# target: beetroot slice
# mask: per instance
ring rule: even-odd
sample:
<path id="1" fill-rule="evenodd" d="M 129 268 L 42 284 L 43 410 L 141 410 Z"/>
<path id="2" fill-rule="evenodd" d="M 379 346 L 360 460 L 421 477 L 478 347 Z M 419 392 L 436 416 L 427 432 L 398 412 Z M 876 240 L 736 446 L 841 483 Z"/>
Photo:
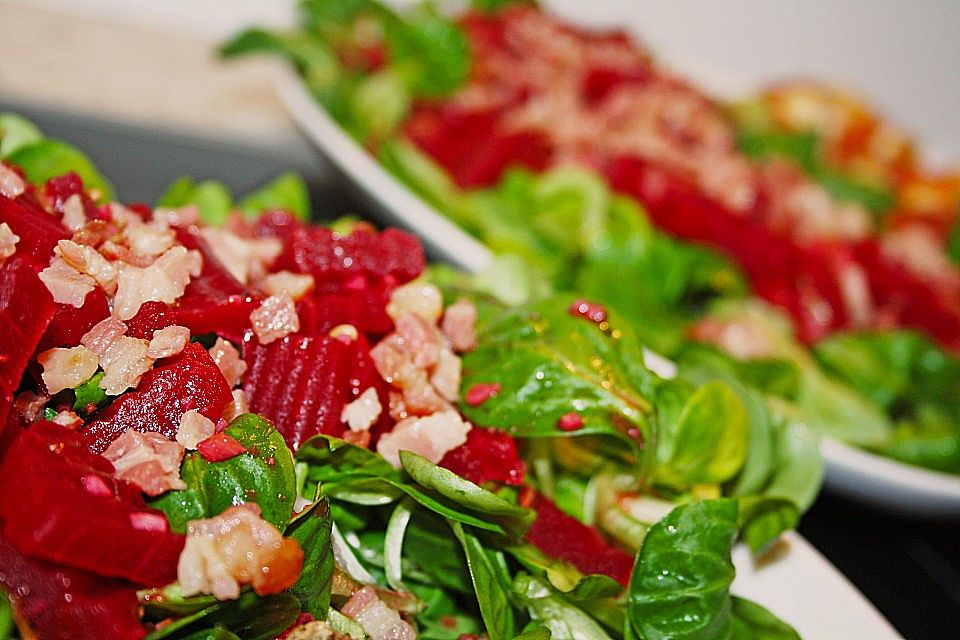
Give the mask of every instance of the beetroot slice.
<path id="1" fill-rule="evenodd" d="M 393 330 L 393 320 L 385 313 L 391 289 L 384 285 L 380 285 L 373 288 L 366 288 L 362 290 L 310 295 L 302 299 L 297 305 L 298 316 L 300 320 L 300 332 L 308 335 L 327 334 L 333 327 L 343 324 L 350 324 L 363 334 L 373 337 L 383 336 Z"/>
<path id="2" fill-rule="evenodd" d="M 44 192 L 54 211 L 62 215 L 64 211 L 64 204 L 71 197 L 75 195 L 79 196 L 87 219 L 95 219 L 99 217 L 99 212 L 96 205 L 87 193 L 83 184 L 82 178 L 73 171 L 68 173 L 52 178 L 45 183 Z"/>
<path id="3" fill-rule="evenodd" d="M 261 345 L 251 338 L 244 344 L 244 355 L 248 368 L 244 381 L 244 391 L 250 402 L 250 409 L 270 420 L 284 437 L 288 445 L 294 450 L 311 437 L 320 433 L 342 437 L 345 427 L 340 418 L 343 406 L 372 385 L 376 389 L 383 407 L 387 406 L 387 391 L 370 358 L 368 345 L 362 337 L 348 344 L 326 336 L 311 336 L 291 335 L 267 345 Z M 384 410 L 380 422 L 387 420 Z"/>
<path id="4" fill-rule="evenodd" d="M 21 197 L 16 202 L 0 194 L 0 223 L 7 223 L 11 229 L 20 239 L 16 246 L 17 255 L 30 255 L 42 269 L 48 265 L 53 254 L 53 250 L 59 240 L 71 238 L 69 231 L 52 215 L 43 210 L 39 205 L 28 201 Z"/>
<path id="5" fill-rule="evenodd" d="M 136 592 L 134 586 L 125 581 L 105 578 L 85 572 L 25 557 L 0 533 L 0 555 L 3 559 L 0 581 L 9 593 L 14 604 L 28 622 L 36 637 L 48 640 L 101 640 L 107 638 L 122 640 L 137 640 L 146 634 L 139 621 Z"/>
<path id="6" fill-rule="evenodd" d="M 55 305 L 50 294 L 37 275 L 38 267 L 28 256 L 17 253 L 0 265 L 0 405 L 7 405 L 11 402 L 13 393 L 18 387 L 31 355 L 55 313 Z"/>
<path id="7" fill-rule="evenodd" d="M 101 453 L 129 427 L 142 432 L 158 432 L 172 440 L 175 436 L 183 413 L 192 409 L 215 421 L 220 417 L 226 404 L 232 400 L 230 388 L 221 371 L 201 344 L 191 343 L 178 355 L 159 362 L 155 368 L 144 375 L 136 389 L 119 397 L 79 433 L 92 452 Z"/>
<path id="8" fill-rule="evenodd" d="M 82 337 L 94 326 L 110 314 L 110 309 L 106 295 L 100 285 L 96 287 L 86 295 L 83 305 L 79 309 L 67 304 L 56 304 L 56 310 L 50 323 L 37 348 L 38 353 L 54 347 L 73 346 L 79 344 Z"/>
<path id="9" fill-rule="evenodd" d="M 611 545 L 595 530 L 562 511 L 551 500 L 537 493 L 531 506 L 537 512 L 537 516 L 527 533 L 527 540 L 543 552 L 549 556 L 569 562 L 586 574 L 600 574 L 609 576 L 627 587 L 633 569 L 634 559 L 624 551 Z"/>
<path id="10" fill-rule="evenodd" d="M 510 435 L 497 429 L 475 427 L 468 433 L 466 442 L 446 454 L 439 464 L 476 484 L 480 484 L 491 481 L 517 486 L 522 485 L 525 473 L 525 465 L 519 457 L 516 443 Z"/>
<path id="11" fill-rule="evenodd" d="M 124 578 L 142 586 L 160 587 L 175 580 L 177 564 L 185 537 L 172 533 L 163 513 L 147 507 L 138 488 L 126 482 L 113 479 L 113 465 L 101 456 L 91 453 L 76 433 L 51 423 L 38 423 L 21 433 L 9 448 L 0 464 L 0 519 L 3 523 L 3 533 L 24 555 L 111 577 Z"/>

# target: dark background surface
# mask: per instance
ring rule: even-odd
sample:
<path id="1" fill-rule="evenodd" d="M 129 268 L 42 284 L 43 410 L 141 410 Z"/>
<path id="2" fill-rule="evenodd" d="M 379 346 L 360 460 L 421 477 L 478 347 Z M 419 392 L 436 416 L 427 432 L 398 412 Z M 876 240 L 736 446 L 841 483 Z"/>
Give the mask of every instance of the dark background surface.
<path id="1" fill-rule="evenodd" d="M 960 514 L 953 520 L 922 519 L 885 513 L 825 491 L 802 521 L 798 530 L 859 588 L 904 636 L 911 639 L 960 639 Z M 174 179 L 186 175 L 198 179 L 220 179 L 239 196 L 265 183 L 284 171 L 295 170 L 306 179 L 317 217 L 327 219 L 357 213 L 383 223 L 325 161 L 316 156 L 305 142 L 285 148 L 263 148 L 203 139 L 69 115 L 0 101 L 0 110 L 14 110 L 34 120 L 48 136 L 64 139 L 84 150 L 114 185 L 120 201 L 153 203 Z"/>

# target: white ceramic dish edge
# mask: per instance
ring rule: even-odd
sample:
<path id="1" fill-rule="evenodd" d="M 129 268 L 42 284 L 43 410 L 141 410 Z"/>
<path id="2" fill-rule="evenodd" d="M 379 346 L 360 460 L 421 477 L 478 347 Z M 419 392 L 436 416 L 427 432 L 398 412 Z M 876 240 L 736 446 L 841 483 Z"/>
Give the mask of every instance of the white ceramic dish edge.
<path id="1" fill-rule="evenodd" d="M 732 591 L 761 603 L 790 623 L 805 638 L 860 638 L 880 639 L 901 637 L 861 593 L 799 534 L 791 532 L 784 536 L 785 553 L 775 561 L 756 568 L 747 549 L 740 545 L 733 556 L 738 573 Z M 493 257 L 489 250 L 437 212 L 383 169 L 375 159 L 358 145 L 315 102 L 293 69 L 286 68 L 276 79 L 276 88 L 297 124 L 329 159 L 370 198 L 400 224 L 418 235 L 436 254 L 465 269 L 476 271 L 488 265 Z"/>

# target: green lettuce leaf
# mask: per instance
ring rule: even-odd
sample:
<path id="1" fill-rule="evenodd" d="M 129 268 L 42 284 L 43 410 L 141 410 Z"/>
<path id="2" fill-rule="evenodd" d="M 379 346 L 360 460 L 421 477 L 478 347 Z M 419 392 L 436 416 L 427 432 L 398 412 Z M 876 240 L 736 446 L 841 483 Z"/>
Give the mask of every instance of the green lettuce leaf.
<path id="1" fill-rule="evenodd" d="M 112 186 L 99 172 L 87 156 L 74 147 L 64 142 L 48 139 L 43 139 L 31 143 L 18 146 L 6 156 L 5 160 L 20 167 L 28 181 L 42 186 L 49 179 L 74 171 L 83 181 L 85 188 L 99 193 L 98 201 L 105 202 L 115 199 Z"/>

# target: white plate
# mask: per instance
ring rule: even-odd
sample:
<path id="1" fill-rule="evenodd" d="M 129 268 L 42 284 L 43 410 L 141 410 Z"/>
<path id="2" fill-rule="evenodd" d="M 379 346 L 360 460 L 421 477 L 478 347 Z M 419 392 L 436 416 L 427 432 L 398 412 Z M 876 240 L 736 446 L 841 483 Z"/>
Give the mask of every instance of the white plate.
<path id="1" fill-rule="evenodd" d="M 736 549 L 733 559 L 738 570 L 733 592 L 761 603 L 793 626 L 805 638 L 883 639 L 900 637 L 872 605 L 825 559 L 801 536 L 792 532 L 784 536 L 784 549 L 776 560 L 756 568 L 746 548 L 741 546 Z M 380 167 L 377 161 L 351 139 L 314 101 L 294 71 L 287 69 L 277 78 L 277 89 L 298 125 L 317 146 L 376 207 L 397 223 L 417 234 L 436 255 L 468 270 L 479 270 L 488 264 L 493 257 L 489 250 L 436 211 Z"/>

